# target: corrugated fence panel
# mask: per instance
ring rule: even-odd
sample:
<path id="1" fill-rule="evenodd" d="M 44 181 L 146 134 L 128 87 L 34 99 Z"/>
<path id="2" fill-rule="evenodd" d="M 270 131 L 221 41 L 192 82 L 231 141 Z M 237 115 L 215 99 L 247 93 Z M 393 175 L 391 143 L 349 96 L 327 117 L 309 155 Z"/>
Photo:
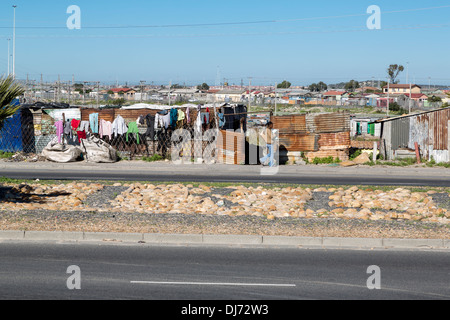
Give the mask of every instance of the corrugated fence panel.
<path id="1" fill-rule="evenodd" d="M 448 150 L 448 122 L 450 119 L 450 109 L 445 109 L 443 110 L 434 112 L 429 115 L 430 123 L 429 127 L 430 131 L 429 133 L 432 138 L 429 145 L 432 145 L 434 150 Z"/>
<path id="2" fill-rule="evenodd" d="M 330 133 L 343 132 L 350 131 L 350 118 L 349 114 L 343 113 L 335 113 L 331 114 L 310 114 L 306 115 L 306 127 L 308 132 L 317 133 Z"/>
<path id="3" fill-rule="evenodd" d="M 272 117 L 271 121 L 274 123 L 274 128 L 279 130 L 281 134 L 282 133 L 307 133 L 306 124 L 306 115 L 290 115 L 287 116 Z"/>
<path id="4" fill-rule="evenodd" d="M 392 133 L 392 142 L 391 142 L 393 150 L 397 150 L 401 148 L 408 148 L 409 142 L 410 123 L 409 119 L 406 118 L 403 118 L 392 121 L 392 129 L 391 127 Z"/>
<path id="5" fill-rule="evenodd" d="M 337 149 L 350 148 L 351 145 L 350 132 L 342 132 L 338 133 L 331 133 L 321 134 L 318 142 L 319 144 L 319 148 L 328 147 L 336 147 Z M 372 146 L 373 148 L 373 144 L 372 142 Z"/>
<path id="6" fill-rule="evenodd" d="M 319 147 L 318 142 L 319 136 L 314 134 L 282 134 L 280 133 L 279 137 L 280 143 L 280 147 L 284 147 L 290 152 L 318 151 Z"/>
<path id="7" fill-rule="evenodd" d="M 218 163 L 239 165 L 244 164 L 246 159 L 245 150 L 245 135 L 241 133 L 221 130 L 222 141 L 218 141 L 217 148 L 217 157 Z"/>
<path id="8" fill-rule="evenodd" d="M 427 114 L 426 114 L 410 118 L 410 134 L 408 147 L 411 149 L 415 149 L 415 143 L 419 143 L 418 144 L 420 148 L 421 156 L 427 158 L 429 157 L 429 118 Z"/>

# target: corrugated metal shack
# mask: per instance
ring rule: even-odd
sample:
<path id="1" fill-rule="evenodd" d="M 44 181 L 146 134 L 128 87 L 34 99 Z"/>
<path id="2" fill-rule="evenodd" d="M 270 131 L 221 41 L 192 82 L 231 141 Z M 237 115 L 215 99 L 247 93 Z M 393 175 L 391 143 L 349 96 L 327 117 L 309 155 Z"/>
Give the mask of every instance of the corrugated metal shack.
<path id="1" fill-rule="evenodd" d="M 415 144 L 418 144 L 421 157 L 429 160 L 434 159 L 437 163 L 450 162 L 450 107 L 442 109 L 415 114 L 375 121 L 382 124 L 381 147 L 381 152 L 387 160 L 394 160 L 406 155 L 415 156 Z"/>
<path id="2" fill-rule="evenodd" d="M 18 152 L 35 153 L 35 146 L 33 122 L 33 116 L 29 109 L 22 107 L 11 117 L 5 119 L 3 128 L 0 132 L 0 151 L 9 152 Z"/>
<path id="3" fill-rule="evenodd" d="M 280 161 L 295 161 L 303 152 L 310 162 L 317 158 L 325 158 L 329 157 L 338 158 L 343 161 L 348 160 L 351 141 L 350 140 L 350 115 L 347 113 L 329 113 L 325 114 L 313 114 L 299 115 L 277 116 L 272 117 L 271 120 L 274 124 L 274 129 L 279 129 L 280 147 Z"/>

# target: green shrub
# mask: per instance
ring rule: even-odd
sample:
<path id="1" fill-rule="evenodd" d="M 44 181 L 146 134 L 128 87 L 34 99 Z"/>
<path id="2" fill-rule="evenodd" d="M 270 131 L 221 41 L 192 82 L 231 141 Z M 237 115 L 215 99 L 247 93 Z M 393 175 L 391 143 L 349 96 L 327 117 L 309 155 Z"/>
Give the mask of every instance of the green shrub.
<path id="1" fill-rule="evenodd" d="M 142 160 L 148 162 L 153 162 L 160 161 L 164 159 L 163 157 L 157 154 L 156 154 L 151 157 L 143 157 Z"/>

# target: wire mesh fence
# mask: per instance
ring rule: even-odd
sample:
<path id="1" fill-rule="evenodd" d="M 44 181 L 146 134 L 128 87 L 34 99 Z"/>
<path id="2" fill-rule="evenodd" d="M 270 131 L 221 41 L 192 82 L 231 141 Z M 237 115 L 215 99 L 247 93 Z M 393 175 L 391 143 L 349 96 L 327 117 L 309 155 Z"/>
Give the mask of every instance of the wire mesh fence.
<path id="1" fill-rule="evenodd" d="M 74 108 L 67 109 L 66 107 L 50 109 L 40 106 L 24 106 L 12 117 L 6 120 L 3 128 L 0 132 L 0 151 L 13 153 L 20 152 L 39 155 L 55 139 L 66 142 L 83 150 L 82 140 L 89 137 L 99 138 L 114 148 L 117 152 L 119 159 L 131 160 L 144 157 L 160 159 L 166 159 L 179 158 L 194 161 L 206 154 L 213 158 L 217 156 L 217 145 L 216 136 L 211 132 L 218 132 L 218 129 L 233 130 L 240 127 L 247 117 L 246 108 L 242 106 L 225 107 L 230 110 L 207 108 L 173 108 L 165 111 L 155 110 L 90 109 Z M 184 114 L 183 118 L 171 124 L 161 122 L 157 119 L 163 114 L 166 118 L 172 109 L 181 110 Z M 104 122 L 113 127 L 115 119 L 123 118 L 124 130 L 98 130 Z M 227 112 L 226 122 L 219 115 Z M 95 118 L 96 123 L 91 122 Z M 83 122 L 90 124 L 85 126 Z"/>

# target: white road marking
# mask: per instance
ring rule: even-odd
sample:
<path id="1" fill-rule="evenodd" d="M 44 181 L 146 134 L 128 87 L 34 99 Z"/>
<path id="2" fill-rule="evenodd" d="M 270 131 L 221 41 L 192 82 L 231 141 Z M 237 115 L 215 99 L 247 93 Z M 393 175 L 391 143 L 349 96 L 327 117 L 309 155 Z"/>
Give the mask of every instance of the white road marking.
<path id="1" fill-rule="evenodd" d="M 188 285 L 211 286 L 244 286 L 267 287 L 296 287 L 296 285 L 294 284 L 272 284 L 250 283 L 216 283 L 194 282 L 168 282 L 148 281 L 130 281 L 131 284 L 139 284 L 162 285 Z"/>

